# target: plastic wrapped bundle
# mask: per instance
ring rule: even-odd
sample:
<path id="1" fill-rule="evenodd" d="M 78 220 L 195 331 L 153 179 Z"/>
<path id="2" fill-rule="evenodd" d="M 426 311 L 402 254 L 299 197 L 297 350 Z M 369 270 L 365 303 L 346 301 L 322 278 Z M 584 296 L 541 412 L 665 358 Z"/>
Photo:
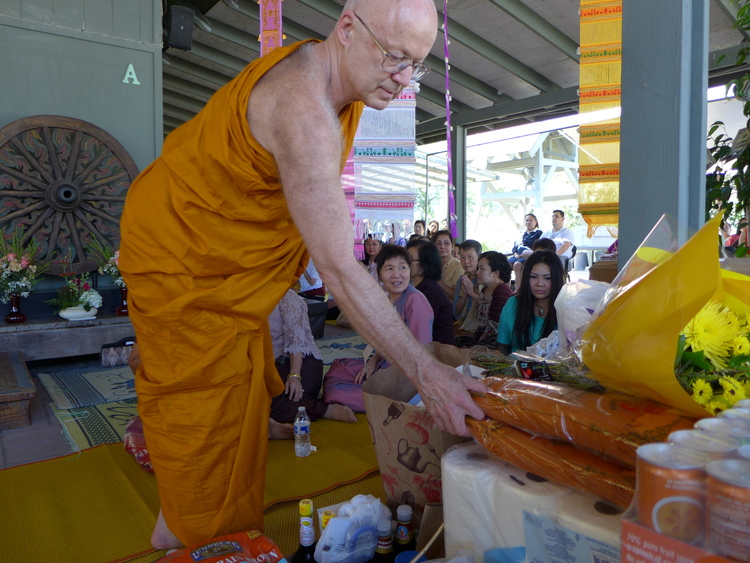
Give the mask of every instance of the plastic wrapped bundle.
<path id="1" fill-rule="evenodd" d="M 546 479 L 567 485 L 590 493 L 623 508 L 629 505 L 633 497 L 635 489 L 635 471 L 577 449 L 568 443 L 539 437 L 493 420 L 476 421 L 467 417 L 467 424 L 473 436 L 487 449 L 509 463 Z"/>
<path id="2" fill-rule="evenodd" d="M 567 441 L 581 449 L 610 459 L 633 469 L 636 464 L 635 450 L 642 444 L 664 441 L 672 431 L 692 428 L 697 420 L 673 408 L 653 401 L 611 391 L 600 393 L 578 389 L 567 386 L 513 378 L 486 378 L 484 381 L 492 391 L 473 398 L 489 417 L 535 435 Z"/>

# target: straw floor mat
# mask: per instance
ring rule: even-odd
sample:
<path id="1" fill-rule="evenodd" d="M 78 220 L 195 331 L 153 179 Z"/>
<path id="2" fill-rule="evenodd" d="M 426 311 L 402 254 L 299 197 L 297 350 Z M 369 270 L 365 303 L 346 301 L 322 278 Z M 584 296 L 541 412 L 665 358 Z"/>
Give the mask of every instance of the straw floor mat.
<path id="1" fill-rule="evenodd" d="M 59 421 L 74 450 L 78 451 L 104 444 L 122 442 L 124 438 L 126 424 L 137 415 L 137 399 L 127 399 L 129 400 L 106 403 L 73 409 L 58 409 L 54 404 L 50 405 L 53 412 Z"/>
<path id="2" fill-rule="evenodd" d="M 39 380 L 45 387 L 58 409 L 70 409 L 136 398 L 134 375 L 128 365 L 105 368 L 99 366 L 64 370 L 52 373 L 39 373 Z"/>
<path id="3" fill-rule="evenodd" d="M 10 563 L 33 560 L 78 563 L 108 563 L 118 562 L 151 563 L 164 554 L 150 548 L 149 540 L 159 505 L 155 477 L 141 469 L 120 442 L 87 449 L 80 453 L 0 471 L 0 531 L 1 561 Z M 312 425 L 312 442 L 319 450 L 306 458 L 296 458 L 292 440 L 269 442 L 264 514 L 267 518 L 266 534 L 283 549 L 295 550 L 297 544 L 298 526 L 297 498 L 313 498 L 318 508 L 347 500 L 357 494 L 371 494 L 383 498 L 375 454 L 365 415 L 359 415 L 356 425 L 323 420 L 317 421 Z"/>

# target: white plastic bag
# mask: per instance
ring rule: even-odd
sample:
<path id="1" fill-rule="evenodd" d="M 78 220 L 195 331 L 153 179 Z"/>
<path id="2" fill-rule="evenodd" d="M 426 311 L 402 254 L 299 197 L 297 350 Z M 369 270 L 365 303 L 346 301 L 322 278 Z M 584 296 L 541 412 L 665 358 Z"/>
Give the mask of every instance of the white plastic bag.
<path id="1" fill-rule="evenodd" d="M 592 319 L 593 313 L 609 287 L 609 283 L 587 280 L 568 283 L 563 286 L 555 302 L 558 325 L 560 348 L 564 351 L 577 351 L 578 343 L 585 328 Z"/>
<path id="2" fill-rule="evenodd" d="M 390 511 L 380 500 L 371 495 L 356 495 L 351 501 L 340 506 L 337 512 L 337 516 L 330 519 L 315 548 L 315 560 L 319 563 L 366 563 L 374 554 L 377 542 L 377 521 L 381 518 L 393 519 Z"/>

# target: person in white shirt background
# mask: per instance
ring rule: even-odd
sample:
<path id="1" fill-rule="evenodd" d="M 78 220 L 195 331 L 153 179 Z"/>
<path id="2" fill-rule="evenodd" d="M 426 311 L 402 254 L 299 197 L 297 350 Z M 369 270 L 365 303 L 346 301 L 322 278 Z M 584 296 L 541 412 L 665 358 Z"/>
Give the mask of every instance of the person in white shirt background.
<path id="1" fill-rule="evenodd" d="M 561 258 L 571 258 L 573 253 L 573 247 L 575 239 L 574 234 L 572 230 L 564 227 L 565 215 L 564 211 L 557 209 L 552 212 L 552 229 L 544 232 L 540 238 L 550 239 L 555 243 L 557 255 Z M 533 252 L 528 250 L 521 253 L 524 259 L 528 258 Z M 516 280 L 519 280 L 522 273 L 522 264 L 518 272 L 514 269 L 516 275 Z"/>

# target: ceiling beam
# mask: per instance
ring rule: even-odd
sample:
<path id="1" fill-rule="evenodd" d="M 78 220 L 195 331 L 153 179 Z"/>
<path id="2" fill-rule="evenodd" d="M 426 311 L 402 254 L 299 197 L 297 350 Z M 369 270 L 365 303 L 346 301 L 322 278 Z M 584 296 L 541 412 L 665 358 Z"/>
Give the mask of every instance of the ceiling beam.
<path id="1" fill-rule="evenodd" d="M 737 20 L 738 10 L 737 4 L 731 0 L 714 0 L 714 2 L 732 23 L 736 24 Z M 742 29 L 738 27 L 734 27 L 738 32 L 742 34 L 743 40 L 747 41 L 750 37 L 747 30 Z"/>
<path id="2" fill-rule="evenodd" d="M 168 68 L 191 75 L 221 87 L 230 81 L 232 77 L 203 67 L 197 64 L 175 56 L 169 56 L 168 52 L 169 60 Z"/>
<path id="3" fill-rule="evenodd" d="M 519 0 L 489 0 L 496 6 L 508 14 L 541 38 L 560 51 L 572 60 L 578 63 L 580 58 L 578 51 L 579 45 L 549 22 Z"/>
<path id="4" fill-rule="evenodd" d="M 578 87 L 570 87 L 518 100 L 508 102 L 490 107 L 458 113 L 451 118 L 452 124 L 468 127 L 478 126 L 512 116 L 543 110 L 563 105 L 568 106 L 578 106 Z M 444 120 L 434 119 L 426 123 L 419 123 L 416 128 L 417 138 L 430 137 L 434 134 L 445 134 Z"/>
<path id="5" fill-rule="evenodd" d="M 223 23 L 212 18 L 206 17 L 212 29 L 209 33 L 227 40 L 247 49 L 252 50 L 254 53 L 259 54 L 260 48 L 257 35 L 252 35 L 248 32 L 242 30 Z"/>
<path id="6" fill-rule="evenodd" d="M 206 101 L 216 92 L 216 90 L 170 74 L 163 74 L 162 81 L 164 87 L 176 92 L 195 96 L 201 100 Z"/>
<path id="7" fill-rule="evenodd" d="M 505 69 L 534 87 L 543 92 L 548 92 L 559 90 L 559 86 L 533 69 L 522 63 L 504 51 L 482 38 L 454 20 L 449 19 L 448 28 L 449 36 L 485 58 L 491 62 Z"/>
<path id="8" fill-rule="evenodd" d="M 191 119 L 195 116 L 195 113 L 185 109 L 165 102 L 163 105 L 163 112 L 165 116 L 167 115 L 182 121 L 187 121 Z"/>
<path id="9" fill-rule="evenodd" d="M 247 66 L 248 62 L 238 57 L 233 56 L 213 47 L 203 44 L 194 40 L 190 52 L 193 55 L 207 60 L 219 65 L 223 66 L 233 71 L 235 75 L 241 71 Z"/>
<path id="10" fill-rule="evenodd" d="M 166 90 L 162 92 L 164 103 L 190 111 L 196 114 L 203 109 L 205 103 L 180 93 L 169 90 Z"/>
<path id="11" fill-rule="evenodd" d="M 422 97 L 426 100 L 445 108 L 445 94 L 423 84 L 420 84 L 419 91 L 417 95 L 418 97 Z M 451 100 L 451 107 L 455 112 L 474 111 L 472 107 L 455 100 Z"/>
<path id="12" fill-rule="evenodd" d="M 418 121 L 424 121 L 436 117 L 432 114 L 424 110 L 417 107 L 416 109 L 415 107 L 415 116 Z"/>

